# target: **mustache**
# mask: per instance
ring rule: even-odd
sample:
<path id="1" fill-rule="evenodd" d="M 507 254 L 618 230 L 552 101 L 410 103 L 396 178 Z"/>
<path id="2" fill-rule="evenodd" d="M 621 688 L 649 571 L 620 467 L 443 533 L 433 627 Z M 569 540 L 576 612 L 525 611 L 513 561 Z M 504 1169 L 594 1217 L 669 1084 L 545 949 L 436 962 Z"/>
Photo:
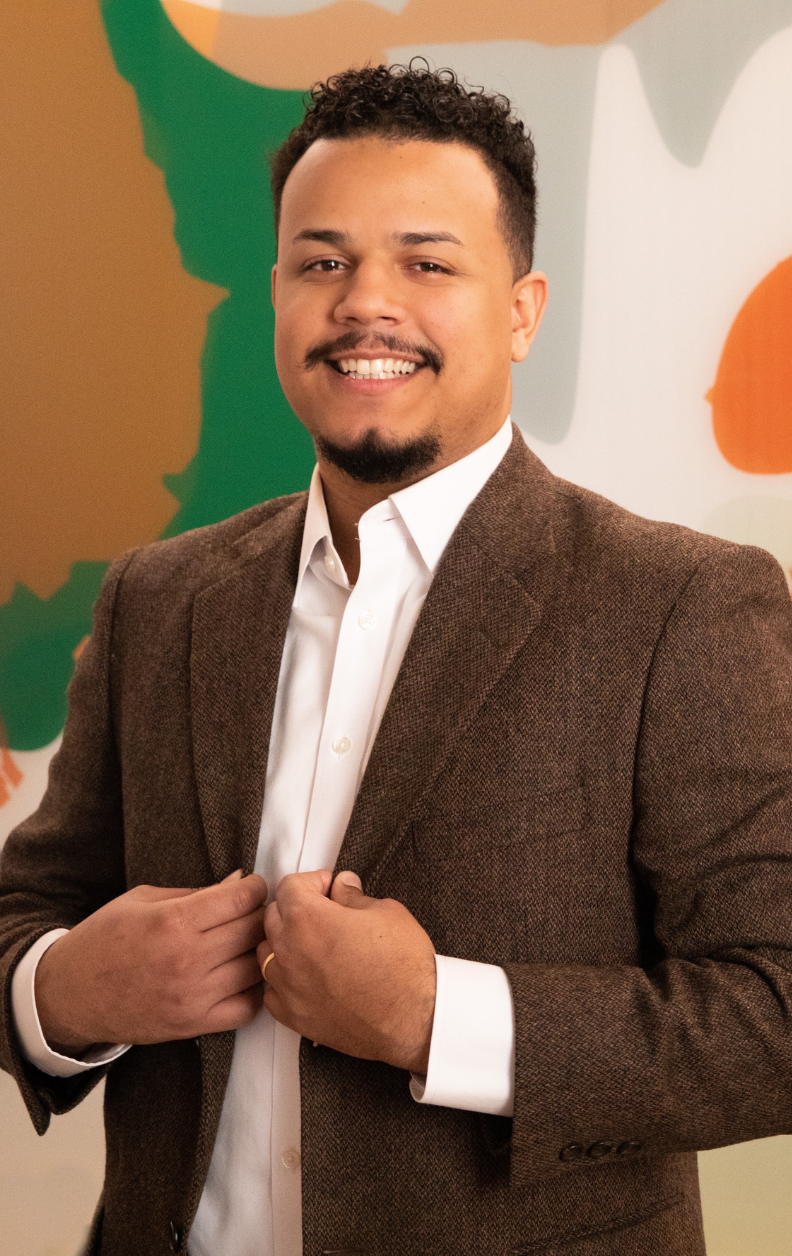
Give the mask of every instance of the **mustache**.
<path id="1" fill-rule="evenodd" d="M 374 335 L 370 333 L 350 331 L 335 339 L 324 341 L 312 347 L 305 356 L 304 365 L 306 370 L 313 370 L 332 354 L 350 352 L 364 344 L 370 349 L 382 347 L 392 355 L 404 355 L 410 357 L 418 357 L 438 375 L 444 367 L 444 357 L 440 351 L 431 346 L 412 343 L 394 336 L 378 333 Z"/>

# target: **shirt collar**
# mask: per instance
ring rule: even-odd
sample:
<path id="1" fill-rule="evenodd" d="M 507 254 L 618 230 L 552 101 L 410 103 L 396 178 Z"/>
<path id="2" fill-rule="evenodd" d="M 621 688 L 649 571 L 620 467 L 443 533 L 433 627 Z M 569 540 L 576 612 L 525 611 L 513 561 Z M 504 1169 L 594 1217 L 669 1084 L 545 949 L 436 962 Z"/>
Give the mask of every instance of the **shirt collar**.
<path id="1" fill-rule="evenodd" d="M 512 421 L 508 418 L 491 439 L 461 459 L 389 497 L 386 502 L 379 503 L 363 515 L 386 519 L 398 512 L 429 571 L 433 576 L 443 552 L 466 510 L 498 466 L 510 445 L 512 437 Z M 338 559 L 333 545 L 318 465 L 314 470 L 310 485 L 299 567 L 298 586 L 318 545 L 323 544 L 326 553 Z"/>
<path id="2" fill-rule="evenodd" d="M 320 475 L 318 465 L 314 467 L 309 490 L 307 509 L 304 527 L 298 578 L 298 589 L 305 572 L 318 545 L 323 544 L 332 547 L 332 539 Z M 332 552 L 335 557 L 334 548 Z"/>
<path id="3" fill-rule="evenodd" d="M 500 430 L 488 441 L 466 456 L 428 477 L 391 495 L 389 500 L 397 509 L 430 572 L 433 576 L 441 556 L 463 515 L 500 463 L 510 445 L 512 437 L 512 422 L 508 417 Z"/>

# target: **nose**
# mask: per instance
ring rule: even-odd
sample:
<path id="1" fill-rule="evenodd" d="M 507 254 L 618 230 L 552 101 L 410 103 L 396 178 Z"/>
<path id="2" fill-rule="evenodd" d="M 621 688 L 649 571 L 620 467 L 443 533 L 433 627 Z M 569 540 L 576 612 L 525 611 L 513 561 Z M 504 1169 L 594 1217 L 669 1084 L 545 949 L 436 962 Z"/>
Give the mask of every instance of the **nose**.
<path id="1" fill-rule="evenodd" d="M 404 320 L 405 312 L 398 298 L 395 278 L 386 266 L 370 261 L 359 264 L 350 274 L 334 312 L 334 319 L 343 325 L 360 329 L 392 328 Z"/>

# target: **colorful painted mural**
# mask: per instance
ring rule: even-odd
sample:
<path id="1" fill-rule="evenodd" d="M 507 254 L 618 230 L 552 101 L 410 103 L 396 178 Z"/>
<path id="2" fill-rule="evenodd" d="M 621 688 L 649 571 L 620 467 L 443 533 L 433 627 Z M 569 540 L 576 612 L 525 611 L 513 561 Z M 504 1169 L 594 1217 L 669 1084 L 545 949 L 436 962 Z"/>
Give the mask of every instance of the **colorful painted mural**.
<path id="1" fill-rule="evenodd" d="M 641 512 L 767 546 L 790 568 L 792 545 L 792 0 L 496 0 L 486 7 L 472 0 L 88 0 L 30 0 L 0 15 L 0 86 L 8 124 L 0 137 L 5 282 L 0 299 L 10 352 L 4 356 L 0 538 L 0 837 L 36 803 L 63 722 L 67 684 L 107 561 L 125 548 L 224 517 L 256 501 L 306 484 L 312 463 L 312 447 L 282 397 L 273 368 L 267 274 L 274 255 L 266 159 L 301 115 L 303 92 L 314 80 L 355 63 L 420 56 L 513 97 L 536 137 L 541 201 L 537 262 L 551 278 L 549 317 L 529 360 L 514 371 L 514 417 L 550 467 Z"/>
<path id="2" fill-rule="evenodd" d="M 257 0 L 29 0 L 0 7 L 0 246 L 2 250 L 0 399 L 0 840 L 38 804 L 64 720 L 66 684 L 91 629 L 91 609 L 109 560 L 124 549 L 225 517 L 262 499 L 305 486 L 313 463 L 312 446 L 281 395 L 274 368 L 268 282 L 274 247 L 266 158 L 301 116 L 305 88 L 347 65 L 422 57 L 513 98 L 534 133 L 539 155 L 540 214 L 537 262 L 550 278 L 550 310 L 531 356 L 514 371 L 514 418 L 550 468 L 646 514 L 767 548 L 792 569 L 792 0 Z M 100 1185 L 103 1150 L 100 1106 L 90 1101 L 38 1141 L 10 1084 L 0 1097 L 6 1139 L 0 1149 L 0 1212 L 9 1256 L 77 1251 Z M 792 1138 L 706 1152 L 700 1159 L 707 1246 L 711 1256 L 780 1256 L 790 1248 Z"/>

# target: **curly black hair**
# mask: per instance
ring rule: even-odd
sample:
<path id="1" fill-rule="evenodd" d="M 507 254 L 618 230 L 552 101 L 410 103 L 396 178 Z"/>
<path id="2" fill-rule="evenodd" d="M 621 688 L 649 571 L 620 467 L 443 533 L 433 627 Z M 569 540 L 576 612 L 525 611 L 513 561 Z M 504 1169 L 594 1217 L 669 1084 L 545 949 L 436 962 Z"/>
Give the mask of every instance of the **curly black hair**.
<path id="1" fill-rule="evenodd" d="M 451 69 L 432 70 L 422 58 L 415 58 L 407 65 L 378 66 L 347 70 L 313 86 L 304 118 L 271 158 L 272 192 L 277 232 L 283 189 L 289 174 L 312 143 L 321 138 L 336 139 L 373 135 L 396 140 L 425 140 L 466 145 L 478 152 L 495 179 L 500 201 L 500 226 L 512 257 L 515 279 L 531 271 L 536 220 L 535 152 L 532 139 L 505 96 L 465 86 Z"/>

